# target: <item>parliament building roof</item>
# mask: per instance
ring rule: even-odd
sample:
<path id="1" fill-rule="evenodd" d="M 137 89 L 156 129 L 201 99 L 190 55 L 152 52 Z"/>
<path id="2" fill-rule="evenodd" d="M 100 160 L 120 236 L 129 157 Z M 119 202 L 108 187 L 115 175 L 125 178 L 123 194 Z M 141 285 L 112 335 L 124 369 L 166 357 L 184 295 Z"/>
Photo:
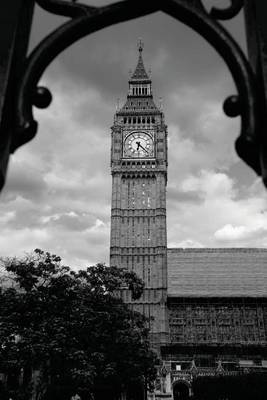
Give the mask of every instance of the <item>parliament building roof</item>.
<path id="1" fill-rule="evenodd" d="M 267 249 L 256 248 L 171 248 L 167 250 L 168 280 L 168 297 L 267 297 Z"/>

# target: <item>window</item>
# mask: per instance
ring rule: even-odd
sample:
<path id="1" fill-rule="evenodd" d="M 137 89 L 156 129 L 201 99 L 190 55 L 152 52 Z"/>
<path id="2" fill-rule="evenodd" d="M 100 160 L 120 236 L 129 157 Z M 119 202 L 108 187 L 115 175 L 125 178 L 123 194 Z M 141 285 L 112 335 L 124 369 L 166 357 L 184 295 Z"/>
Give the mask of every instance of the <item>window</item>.
<path id="1" fill-rule="evenodd" d="M 150 285 L 150 279 L 151 277 L 150 268 L 148 268 L 147 275 L 148 281 L 148 285 Z"/>
<path id="2" fill-rule="evenodd" d="M 254 362 L 253 364 L 253 360 L 239 360 L 239 365 L 242 367 L 246 367 L 253 366 Z"/>

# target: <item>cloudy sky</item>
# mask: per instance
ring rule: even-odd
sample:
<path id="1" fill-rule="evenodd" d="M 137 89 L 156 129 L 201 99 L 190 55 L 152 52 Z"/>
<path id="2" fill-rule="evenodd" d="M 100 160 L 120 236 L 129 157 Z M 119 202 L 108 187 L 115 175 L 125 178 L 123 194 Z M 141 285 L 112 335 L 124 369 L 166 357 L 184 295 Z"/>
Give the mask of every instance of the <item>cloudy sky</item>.
<path id="1" fill-rule="evenodd" d="M 108 263 L 109 249 L 111 183 L 110 168 L 110 130 L 118 97 L 122 106 L 126 98 L 129 70 L 135 68 L 137 60 L 137 41 L 140 36 L 145 43 L 144 59 L 147 70 L 152 70 L 154 100 L 158 103 L 161 96 L 169 134 L 169 169 L 167 195 L 168 235 L 168 247 L 267 247 L 267 193 L 258 177 L 235 155 L 234 142 L 240 130 L 240 119 L 228 119 L 222 112 L 222 102 L 229 95 L 236 93 L 232 78 L 223 62 L 212 48 L 200 37 L 184 25 L 161 13 L 156 14 L 108 28 L 80 41 L 60 55 L 46 71 L 41 83 L 50 88 L 53 94 L 53 103 L 47 110 L 35 110 L 35 116 L 39 123 L 38 135 L 32 142 L 19 149 L 12 157 L 6 186 L 0 197 L 0 255 L 21 255 L 38 247 L 62 256 L 65 262 L 75 268 L 103 261 Z M 53 29 L 65 19 L 49 15 L 36 6 L 31 42 L 32 49 L 47 32 Z M 245 45 L 242 16 L 226 24 L 244 49 Z M 205 1 L 208 8 L 211 4 L 224 7 L 228 1 Z M 88 4 L 101 5 L 110 1 L 91 0 Z"/>

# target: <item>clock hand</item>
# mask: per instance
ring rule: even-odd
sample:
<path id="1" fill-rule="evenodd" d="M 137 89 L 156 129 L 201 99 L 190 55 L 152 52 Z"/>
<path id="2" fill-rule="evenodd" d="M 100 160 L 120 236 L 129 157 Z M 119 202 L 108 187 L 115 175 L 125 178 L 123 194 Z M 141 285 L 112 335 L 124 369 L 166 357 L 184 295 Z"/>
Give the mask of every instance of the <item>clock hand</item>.
<path id="1" fill-rule="evenodd" d="M 148 153 L 148 151 L 140 144 L 139 143 L 139 147 L 141 147 L 144 151 Z"/>
<path id="2" fill-rule="evenodd" d="M 140 145 L 140 141 L 138 142 L 137 140 L 136 142 L 137 146 L 137 150 L 139 150 L 139 147 L 142 145 Z"/>

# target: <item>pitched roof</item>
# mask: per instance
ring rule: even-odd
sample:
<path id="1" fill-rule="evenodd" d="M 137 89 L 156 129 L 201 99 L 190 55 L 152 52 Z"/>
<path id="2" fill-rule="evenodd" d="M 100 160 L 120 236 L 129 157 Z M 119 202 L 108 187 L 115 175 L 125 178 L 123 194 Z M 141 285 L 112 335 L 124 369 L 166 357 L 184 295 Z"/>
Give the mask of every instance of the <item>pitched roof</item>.
<path id="1" fill-rule="evenodd" d="M 137 81 L 144 80 L 150 80 L 150 79 L 145 69 L 142 54 L 143 48 L 141 45 L 139 48 L 139 53 L 138 62 L 135 70 L 131 77 L 130 81 L 135 80 L 139 80 Z"/>
<path id="2" fill-rule="evenodd" d="M 249 248 L 189 248 L 185 249 L 179 248 L 172 248 L 167 250 L 168 280 L 168 296 L 174 297 L 267 297 L 267 249 Z"/>
<path id="3" fill-rule="evenodd" d="M 132 97 L 128 97 L 123 107 L 121 108 L 120 113 L 132 114 L 134 111 L 134 113 L 143 115 L 148 114 L 159 114 L 161 113 L 157 106 L 156 106 L 152 97 L 140 97 L 136 98 Z"/>

